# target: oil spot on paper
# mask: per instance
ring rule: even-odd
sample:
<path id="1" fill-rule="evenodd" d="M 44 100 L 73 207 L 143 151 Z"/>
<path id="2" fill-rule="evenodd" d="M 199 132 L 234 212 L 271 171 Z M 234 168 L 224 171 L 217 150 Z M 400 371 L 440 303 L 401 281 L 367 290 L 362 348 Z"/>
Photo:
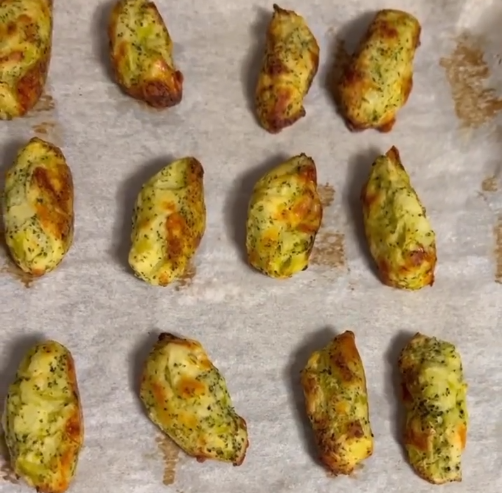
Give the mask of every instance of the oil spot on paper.
<path id="1" fill-rule="evenodd" d="M 177 291 L 179 291 L 188 287 L 192 285 L 194 277 L 195 277 L 196 273 L 196 266 L 191 263 L 190 263 L 187 268 L 185 272 L 177 282 L 176 280 L 175 289 Z"/>
<path id="2" fill-rule="evenodd" d="M 56 114 L 56 102 L 50 93 L 47 87 L 35 106 L 27 116 L 31 121 L 32 125 L 31 126 L 36 137 L 52 142 L 55 146 L 63 146 L 62 132 L 58 124 Z"/>
<path id="3" fill-rule="evenodd" d="M 9 463 L 2 458 L 2 464 L 0 467 L 0 479 L 11 484 L 19 484 L 19 479 L 12 469 Z"/>
<path id="4" fill-rule="evenodd" d="M 15 280 L 19 282 L 26 288 L 32 288 L 35 278 L 31 275 L 22 271 L 21 269 L 14 265 L 10 259 L 5 259 L 4 264 L 0 268 L 0 273 L 5 274 Z"/>
<path id="5" fill-rule="evenodd" d="M 161 452 L 164 464 L 163 485 L 171 485 L 175 482 L 176 476 L 176 468 L 179 461 L 180 450 L 173 441 L 164 435 L 159 435 L 156 439 L 156 443 L 160 452 Z"/>
<path id="6" fill-rule="evenodd" d="M 51 111 L 55 109 L 55 102 L 53 98 L 48 92 L 46 89 L 46 92 L 41 96 L 39 100 L 34 107 L 31 112 L 34 113 L 39 113 L 44 112 Z"/>
<path id="7" fill-rule="evenodd" d="M 495 153 L 492 159 L 485 159 L 485 175 L 480 185 L 481 195 L 486 198 L 485 194 L 496 193 L 499 189 L 499 183 L 502 172 L 502 159 L 498 157 L 498 153 Z M 490 133 L 491 140 L 494 139 L 497 144 L 502 143 L 502 129 L 498 124 Z"/>
<path id="8" fill-rule="evenodd" d="M 450 86 L 456 114 L 461 123 L 461 127 L 476 129 L 489 122 L 502 110 L 502 100 L 497 94 L 496 89 L 487 86 L 487 82 L 490 76 L 490 70 L 485 60 L 482 45 L 482 38 L 474 36 L 468 33 L 463 33 L 456 40 L 456 47 L 448 58 L 440 58 L 440 65 L 445 71 L 446 77 Z"/>
<path id="9" fill-rule="evenodd" d="M 499 214 L 494 228 L 495 248 L 495 260 L 496 264 L 495 269 L 495 282 L 502 284 L 502 214 Z"/>
<path id="10" fill-rule="evenodd" d="M 326 183 L 326 184 L 318 186 L 318 192 L 324 209 L 328 207 L 333 203 L 335 195 L 335 191 L 333 187 L 328 183 Z"/>
<path id="11" fill-rule="evenodd" d="M 340 268 L 344 267 L 346 263 L 345 248 L 345 238 L 343 234 L 321 225 L 320 231 L 318 232 L 310 258 L 310 264 L 334 268 Z M 326 184 L 318 186 L 318 190 L 324 210 L 326 210 L 334 201 L 335 195 L 335 191 L 332 185 Z M 327 215 L 324 214 L 324 221 Z"/>
<path id="12" fill-rule="evenodd" d="M 496 177 L 495 176 L 491 176 L 484 179 L 481 185 L 482 191 L 485 192 L 494 192 L 498 191 L 498 182 Z"/>
<path id="13" fill-rule="evenodd" d="M 332 231 L 320 231 L 317 236 L 315 244 L 310 259 L 310 264 L 335 268 L 342 268 L 346 266 L 345 243 L 345 238 L 343 234 Z"/>
<path id="14" fill-rule="evenodd" d="M 45 140 L 50 139 L 56 145 L 61 145 L 61 140 L 59 135 L 57 135 L 57 125 L 53 122 L 47 121 L 43 121 L 43 122 L 33 125 L 32 128 L 36 136 L 40 138 Z"/>

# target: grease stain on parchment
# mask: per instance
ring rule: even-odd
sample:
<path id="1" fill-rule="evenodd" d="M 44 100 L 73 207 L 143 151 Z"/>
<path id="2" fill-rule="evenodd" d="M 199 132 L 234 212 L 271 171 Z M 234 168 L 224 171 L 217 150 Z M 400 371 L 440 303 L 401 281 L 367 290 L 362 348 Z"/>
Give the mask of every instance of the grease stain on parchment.
<path id="1" fill-rule="evenodd" d="M 45 90 L 38 101 L 33 108 L 30 113 L 32 114 L 44 112 L 51 111 L 55 109 L 55 101 L 51 94 L 46 90 Z"/>
<path id="2" fill-rule="evenodd" d="M 486 163 L 487 172 L 485 177 L 481 183 L 481 194 L 485 200 L 486 198 L 485 193 L 496 193 L 499 189 L 499 181 L 502 174 L 502 160 L 498 157 L 495 156 L 493 160 L 488 160 Z M 496 125 L 489 134 L 490 140 L 494 140 L 498 144 L 502 144 L 502 126 Z"/>
<path id="3" fill-rule="evenodd" d="M 186 271 L 176 283 L 175 288 L 176 291 L 180 291 L 187 288 L 191 286 L 194 278 L 196 274 L 196 267 L 191 262 L 188 266 Z"/>
<path id="4" fill-rule="evenodd" d="M 179 447 L 170 439 L 164 435 L 159 435 L 156 439 L 157 446 L 162 455 L 164 463 L 163 485 L 171 485 L 175 482 L 176 474 L 176 468 L 179 461 L 180 451 Z"/>
<path id="5" fill-rule="evenodd" d="M 50 122 L 42 122 L 42 123 L 34 125 L 32 127 L 36 135 L 41 137 L 42 138 L 47 137 L 50 133 L 54 129 L 56 125 L 54 123 Z"/>
<path id="6" fill-rule="evenodd" d="M 498 181 L 496 177 L 495 176 L 491 176 L 484 179 L 481 185 L 482 191 L 485 192 L 497 192 L 498 190 Z"/>
<path id="7" fill-rule="evenodd" d="M 319 196 L 324 209 L 328 207 L 333 203 L 335 195 L 335 191 L 333 187 L 328 183 L 321 185 L 317 186 Z"/>
<path id="8" fill-rule="evenodd" d="M 56 102 L 46 87 L 44 92 L 37 103 L 27 116 L 31 121 L 31 127 L 35 135 L 40 138 L 51 142 L 57 146 L 63 146 L 62 131 L 58 124 L 56 114 Z"/>
<path id="9" fill-rule="evenodd" d="M 495 247 L 495 260 L 496 264 L 495 275 L 495 282 L 501 284 L 502 284 L 502 214 L 498 214 L 496 222 L 494 229 Z"/>
<path id="10" fill-rule="evenodd" d="M 456 38 L 456 46 L 449 58 L 440 58 L 440 66 L 445 70 L 447 79 L 450 86 L 456 114 L 461 123 L 461 127 L 474 129 L 478 128 L 494 119 L 502 109 L 502 99 L 498 97 L 494 88 L 486 87 L 486 82 L 490 76 L 490 70 L 484 58 L 484 53 L 482 48 L 483 38 L 466 32 Z"/>
<path id="11" fill-rule="evenodd" d="M 24 272 L 19 268 L 13 264 L 11 260 L 4 260 L 5 264 L 0 267 L 0 274 L 6 274 L 10 277 L 16 281 L 20 282 L 25 288 L 31 288 L 36 278 L 29 274 Z"/>
<path id="12" fill-rule="evenodd" d="M 7 446 L 5 442 L 5 437 L 3 431 L 0 434 L 0 480 L 13 484 L 19 484 L 19 479 L 13 470 L 10 464 L 9 458 L 9 454 Z"/>
<path id="13" fill-rule="evenodd" d="M 345 243 L 345 236 L 341 233 L 329 231 L 322 231 L 317 235 L 315 244 L 310 259 L 310 263 L 314 265 L 331 267 L 334 268 L 342 268 L 346 266 Z"/>
<path id="14" fill-rule="evenodd" d="M 322 225 L 317 235 L 313 249 L 309 260 L 309 264 L 334 268 L 342 268 L 346 266 L 345 243 L 345 238 L 343 234 L 335 231 L 324 229 Z M 327 184 L 318 186 L 318 190 L 324 210 L 333 203 L 335 196 L 335 190 L 328 182 Z"/>

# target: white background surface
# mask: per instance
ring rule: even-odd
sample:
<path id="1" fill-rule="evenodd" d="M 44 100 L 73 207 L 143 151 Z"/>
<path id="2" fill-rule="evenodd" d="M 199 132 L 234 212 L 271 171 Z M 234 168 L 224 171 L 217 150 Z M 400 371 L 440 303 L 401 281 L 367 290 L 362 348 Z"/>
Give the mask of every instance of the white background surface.
<path id="1" fill-rule="evenodd" d="M 110 5 L 96 0 L 65 2 L 56 0 L 53 53 L 47 92 L 55 99 L 55 109 L 26 119 L 0 123 L 0 158 L 3 169 L 11 163 L 17 148 L 33 135 L 34 122 L 53 121 L 50 139 L 61 146 L 73 171 L 76 194 L 76 231 L 74 245 L 60 268 L 28 289 L 8 275 L 0 275 L 0 382 L 3 395 L 25 350 L 39 337 L 54 338 L 68 347 L 74 355 L 85 417 L 85 440 L 72 493 L 157 493 L 164 490 L 179 493 L 385 492 L 420 493 L 435 490 L 412 472 L 401 452 L 393 374 L 399 349 L 416 330 L 454 342 L 462 355 L 469 392 L 470 427 L 463 464 L 464 482 L 444 487 L 447 492 L 502 491 L 501 348 L 502 287 L 494 282 L 495 264 L 493 230 L 497 205 L 496 193 L 488 202 L 480 194 L 480 184 L 500 158 L 500 144 L 487 138 L 496 122 L 466 134 L 460 130 L 446 77 L 438 59 L 451 53 L 456 35 L 465 28 L 476 31 L 487 18 L 493 23 L 493 40 L 501 38 L 495 2 L 474 0 L 406 2 L 319 0 L 282 2 L 281 7 L 295 9 L 305 16 L 321 47 L 321 66 L 305 104 L 308 116 L 278 135 L 269 135 L 257 125 L 250 102 L 272 1 L 156 1 L 175 43 L 175 60 L 185 76 L 183 100 L 177 108 L 155 113 L 125 96 L 110 79 L 106 62 L 106 16 Z M 251 445 L 241 468 L 210 462 L 200 464 L 182 455 L 173 486 L 162 486 L 163 461 L 155 440 L 159 433 L 142 412 L 136 392 L 139 367 L 160 330 L 200 340 L 225 376 L 237 411 L 247 420 Z M 315 158 L 320 184 L 329 183 L 336 189 L 335 202 L 326 210 L 323 228 L 345 234 L 346 266 L 338 268 L 316 266 L 288 281 L 275 281 L 252 271 L 242 262 L 242 231 L 251 186 L 267 167 L 302 151 Z M 370 131 L 351 135 L 335 112 L 325 84 L 336 36 L 357 40 L 369 22 L 367 12 L 386 7 L 402 8 L 416 15 L 422 24 L 422 44 L 416 55 L 414 89 L 392 133 L 385 135 Z M 196 262 L 197 273 L 191 285 L 181 289 L 152 287 L 134 278 L 125 265 L 132 204 L 144 180 L 171 160 L 187 155 L 196 156 L 204 165 L 208 225 Z M 360 234 L 359 190 L 374 157 L 396 144 L 437 233 L 438 263 L 435 286 L 412 294 L 383 287 L 375 276 Z M 333 334 L 352 328 L 367 372 L 375 452 L 354 478 L 330 478 L 316 462 L 297 377 L 311 351 L 327 343 Z M 0 481 L 0 493 L 26 493 L 29 488 Z"/>

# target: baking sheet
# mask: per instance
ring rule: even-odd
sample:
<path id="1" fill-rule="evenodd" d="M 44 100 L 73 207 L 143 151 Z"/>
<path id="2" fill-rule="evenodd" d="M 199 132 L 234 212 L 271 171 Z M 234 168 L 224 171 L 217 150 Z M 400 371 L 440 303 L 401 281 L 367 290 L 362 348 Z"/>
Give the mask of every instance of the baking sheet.
<path id="1" fill-rule="evenodd" d="M 395 391 L 395 364 L 399 349 L 416 330 L 443 338 L 458 345 L 469 386 L 470 429 L 463 463 L 464 481 L 444 488 L 451 492 L 502 491 L 502 432 L 499 328 L 502 312 L 502 196 L 500 192 L 502 122 L 499 113 L 502 108 L 502 6 L 488 0 L 396 1 L 289 0 L 280 5 L 303 13 L 321 46 L 321 66 L 306 102 L 307 117 L 278 135 L 269 135 L 257 125 L 250 105 L 272 1 L 156 1 L 175 42 L 175 58 L 186 79 L 182 104 L 165 112 L 152 111 L 123 95 L 110 79 L 106 53 L 106 19 L 111 4 L 94 0 L 75 2 L 55 2 L 54 48 L 46 94 L 28 118 L 0 124 L 0 160 L 3 169 L 10 164 L 19 146 L 35 134 L 61 145 L 73 171 L 76 193 L 76 233 L 73 247 L 58 271 L 33 283 L 16 273 L 4 258 L 0 283 L 2 336 L 0 342 L 0 396 L 4 394 L 24 351 L 40 337 L 54 338 L 69 347 L 75 358 L 85 417 L 85 442 L 72 492 L 157 493 L 164 490 L 179 493 L 382 491 L 419 493 L 434 490 L 412 472 L 402 454 L 399 437 L 399 407 Z M 237 410 L 248 422 L 251 445 L 245 463 L 239 468 L 211 462 L 200 464 L 176 451 L 145 417 L 137 397 L 138 374 L 145 356 L 160 330 L 199 339 L 227 380 Z M 131 206 L 143 181 L 172 159 L 188 155 L 196 156 L 204 165 L 208 221 L 206 234 L 189 276 L 175 287 L 153 288 L 135 279 L 126 267 Z M 325 83 L 362 34 L 375 10 L 389 7 L 409 10 L 422 22 L 422 43 L 416 55 L 413 92 L 392 133 L 350 134 L 336 113 Z M 396 144 L 436 231 L 439 261 L 435 286 L 413 294 L 383 287 L 375 276 L 362 236 L 358 195 L 373 158 Z M 375 452 L 353 478 L 330 478 L 318 464 L 304 413 L 297 375 L 311 352 L 345 329 L 354 330 L 367 373 Z M 249 270 L 243 261 L 242 238 L 248 197 L 255 180 L 274 163 L 303 151 L 316 160 L 326 213 L 310 269 L 287 281 L 276 281 Z M 13 483 L 4 463 L 0 492 L 28 492 L 28 487 Z"/>

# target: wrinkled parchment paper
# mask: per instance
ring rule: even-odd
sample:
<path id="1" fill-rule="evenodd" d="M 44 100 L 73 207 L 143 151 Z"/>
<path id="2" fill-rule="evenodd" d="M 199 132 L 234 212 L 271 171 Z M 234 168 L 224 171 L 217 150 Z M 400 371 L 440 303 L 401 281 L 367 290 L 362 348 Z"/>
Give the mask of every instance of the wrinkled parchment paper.
<path id="1" fill-rule="evenodd" d="M 501 347 L 499 330 L 502 311 L 502 195 L 498 190 L 502 161 L 502 8 L 496 1 L 462 0 L 383 1 L 289 0 L 280 5 L 303 13 L 321 46 L 321 66 L 306 102 L 307 117 L 278 135 L 269 135 L 257 125 L 250 104 L 272 1 L 157 1 L 175 42 L 175 58 L 186 78 L 182 105 L 164 112 L 152 111 L 123 95 L 110 79 L 106 53 L 106 20 L 110 5 L 100 1 L 56 2 L 53 54 L 46 94 L 28 118 L 0 124 L 0 161 L 3 169 L 10 164 L 19 146 L 36 134 L 61 146 L 73 171 L 76 191 L 76 233 L 73 247 L 58 271 L 33 283 L 16 273 L 3 256 L 0 280 L 0 370 L 2 396 L 26 348 L 42 337 L 53 338 L 68 346 L 75 358 L 85 418 L 85 440 L 72 493 L 156 493 L 167 490 L 178 493 L 387 492 L 418 493 L 435 490 L 412 472 L 402 454 L 395 380 L 397 353 L 416 330 L 454 342 L 462 355 L 469 392 L 470 427 L 463 464 L 464 482 L 446 487 L 451 492 L 502 491 Z M 226 377 L 236 408 L 248 422 L 251 445 L 242 467 L 207 462 L 202 465 L 178 452 L 145 417 L 137 397 L 138 371 L 159 330 L 199 339 Z M 135 279 L 126 266 L 132 204 L 144 180 L 171 160 L 189 154 L 204 164 L 208 223 L 204 239 L 190 274 L 175 287 L 155 288 Z M 424 27 L 416 60 L 413 92 L 392 133 L 348 133 L 325 87 L 370 22 L 371 12 L 384 7 L 402 8 L 416 15 Z M 384 287 L 375 276 L 361 233 L 359 191 L 374 158 L 396 144 L 436 231 L 439 262 L 435 286 L 412 294 Z M 297 378 L 310 353 L 347 328 L 354 330 L 367 374 L 375 452 L 353 478 L 331 478 L 317 463 Z M 255 180 L 272 165 L 303 151 L 316 160 L 326 213 L 309 270 L 288 281 L 275 281 L 248 269 L 242 259 L 242 241 L 247 202 Z M 12 484 L 8 467 L 3 465 L 0 492 L 28 492 L 27 486 Z"/>

